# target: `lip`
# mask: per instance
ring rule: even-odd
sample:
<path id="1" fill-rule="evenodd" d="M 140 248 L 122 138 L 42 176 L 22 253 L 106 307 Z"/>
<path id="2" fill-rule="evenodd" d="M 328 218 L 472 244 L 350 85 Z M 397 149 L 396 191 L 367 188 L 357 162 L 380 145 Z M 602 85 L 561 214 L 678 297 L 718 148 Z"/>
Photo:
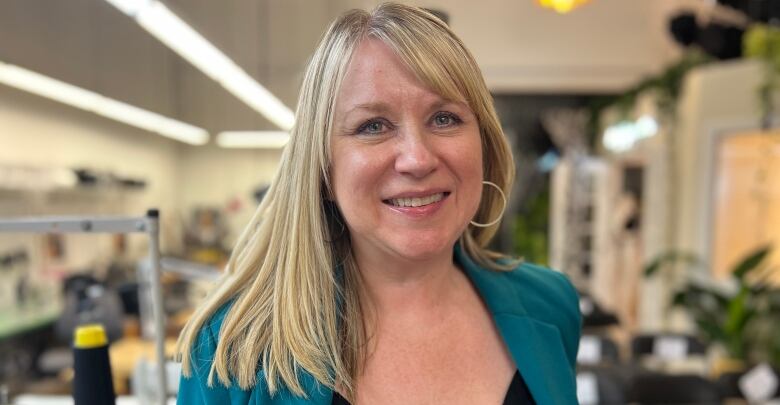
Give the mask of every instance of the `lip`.
<path id="1" fill-rule="evenodd" d="M 418 207 L 398 207 L 383 201 L 383 203 L 386 207 L 395 212 L 411 218 L 423 218 L 431 216 L 439 210 L 448 199 L 451 193 L 448 191 L 426 191 L 419 193 L 408 193 L 400 194 L 396 197 L 390 197 L 393 198 L 416 198 L 423 197 L 438 193 L 442 193 L 444 194 L 442 199 L 436 202 L 426 205 Z"/>

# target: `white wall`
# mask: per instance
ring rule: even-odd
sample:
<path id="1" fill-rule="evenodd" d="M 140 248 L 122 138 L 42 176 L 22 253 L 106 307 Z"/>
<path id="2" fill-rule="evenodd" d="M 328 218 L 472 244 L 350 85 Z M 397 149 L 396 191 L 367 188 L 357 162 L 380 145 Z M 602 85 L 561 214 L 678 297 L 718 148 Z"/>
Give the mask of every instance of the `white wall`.
<path id="1" fill-rule="evenodd" d="M 181 248 L 182 220 L 188 217 L 191 208 L 206 206 L 226 207 L 231 199 L 240 199 L 242 209 L 233 212 L 229 219 L 237 233 L 248 219 L 255 206 L 251 193 L 257 185 L 268 183 L 275 172 L 281 151 L 227 150 L 212 146 L 192 147 L 70 107 L 0 85 L 0 165 L 47 168 L 70 168 L 81 167 L 112 172 L 117 174 L 147 180 L 147 187 L 142 191 L 120 191 L 113 189 L 43 192 L 4 190 L 0 186 L 0 217 L 47 215 L 143 215 L 147 208 L 154 207 L 161 209 L 162 249 L 173 254 Z M 88 235 L 69 235 L 66 239 L 71 260 L 68 264 L 77 267 L 90 266 L 97 256 L 109 256 L 110 239 Z M 19 236 L 0 235 L 0 249 L 18 246 Z M 142 236 L 131 241 L 141 252 L 146 244 Z M 34 239 L 23 237 L 25 245 L 37 244 Z"/>
<path id="2" fill-rule="evenodd" d="M 109 171 L 120 175 L 147 180 L 147 187 L 142 191 L 120 191 L 116 189 L 75 190 L 51 192 L 4 190 L 0 187 L 0 217 L 10 217 L 46 215 L 143 215 L 147 208 L 154 207 L 161 209 L 163 225 L 168 224 L 165 214 L 177 210 L 179 201 L 177 162 L 181 148 L 176 142 L 69 107 L 12 89 L 0 85 L 0 165 L 42 168 L 85 168 Z M 91 235 L 70 235 L 66 239 L 70 251 L 71 265 L 79 267 L 88 265 L 94 261 L 96 253 L 109 254 L 110 238 Z M 176 248 L 176 226 L 172 223 L 162 230 L 163 249 Z M 140 248 L 145 245 L 144 239 L 134 238 L 130 241 Z M 10 239 L 10 244 L 19 240 L 17 235 L 3 234 L 2 238 Z M 36 243 L 31 239 L 27 238 L 27 243 Z"/>
<path id="3" fill-rule="evenodd" d="M 105 208 L 116 213 L 128 213 L 151 206 L 158 206 L 162 209 L 174 208 L 178 203 L 176 162 L 181 152 L 180 146 L 177 142 L 70 107 L 0 85 L 0 163 L 24 166 L 51 167 L 83 167 L 101 170 L 110 170 L 118 174 L 146 179 L 147 189 L 132 200 L 133 205 Z M 79 213 L 80 208 L 64 205 L 50 207 L 53 213 Z M 24 211 L 34 209 L 33 205 L 18 208 Z"/>
<path id="4" fill-rule="evenodd" d="M 227 214 L 226 219 L 231 231 L 228 237 L 228 243 L 238 236 L 250 219 L 256 206 L 252 193 L 258 186 L 270 184 L 281 157 L 281 149 L 265 150 L 239 149 L 224 149 L 212 145 L 200 147 L 187 147 L 179 163 L 181 198 L 181 212 L 186 215 L 190 214 L 194 208 L 205 207 L 222 207 Z M 236 209 L 226 209 L 232 203 L 237 203 Z"/>

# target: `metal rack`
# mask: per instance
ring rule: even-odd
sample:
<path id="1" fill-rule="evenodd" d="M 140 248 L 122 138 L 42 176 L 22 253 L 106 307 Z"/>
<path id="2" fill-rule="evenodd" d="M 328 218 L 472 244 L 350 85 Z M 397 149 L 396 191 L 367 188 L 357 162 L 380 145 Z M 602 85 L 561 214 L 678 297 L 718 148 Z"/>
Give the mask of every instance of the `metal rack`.
<path id="1" fill-rule="evenodd" d="M 7 219 L 0 219 L 0 232 L 5 233 L 143 233 L 149 237 L 149 249 L 147 262 L 145 267 L 149 271 L 139 271 L 139 279 L 143 284 L 151 287 L 150 296 L 151 305 L 141 305 L 141 324 L 153 326 L 145 328 L 144 334 L 154 339 L 157 359 L 158 375 L 158 383 L 157 402 L 162 405 L 166 403 L 167 389 L 164 342 L 165 338 L 165 318 L 162 295 L 161 274 L 162 270 L 161 265 L 159 245 L 159 211 L 155 209 L 149 209 L 144 217 L 50 217 Z M 141 301 L 147 300 L 146 294 L 139 291 Z M 151 306 L 151 319 L 148 311 Z"/>

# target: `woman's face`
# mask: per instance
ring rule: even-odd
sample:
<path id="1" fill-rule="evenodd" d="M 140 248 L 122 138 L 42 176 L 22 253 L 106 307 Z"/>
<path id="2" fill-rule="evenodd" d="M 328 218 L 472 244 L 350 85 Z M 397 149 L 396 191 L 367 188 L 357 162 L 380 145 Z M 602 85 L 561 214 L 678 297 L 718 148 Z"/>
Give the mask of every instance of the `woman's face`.
<path id="1" fill-rule="evenodd" d="M 353 250 L 357 256 L 380 262 L 387 259 L 426 260 L 452 255 L 452 247 L 475 214 L 480 202 L 482 183 L 482 154 L 480 134 L 476 117 L 465 103 L 446 100 L 422 84 L 389 47 L 377 39 L 366 39 L 358 46 L 337 96 L 331 146 L 332 150 L 331 179 L 336 201 L 344 217 L 351 235 Z"/>

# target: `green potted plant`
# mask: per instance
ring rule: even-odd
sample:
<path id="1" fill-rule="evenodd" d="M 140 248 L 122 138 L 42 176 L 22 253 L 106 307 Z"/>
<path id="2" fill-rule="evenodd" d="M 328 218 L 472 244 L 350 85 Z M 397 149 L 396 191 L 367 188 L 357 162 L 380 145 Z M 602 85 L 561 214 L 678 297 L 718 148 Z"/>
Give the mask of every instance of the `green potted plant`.
<path id="1" fill-rule="evenodd" d="M 751 253 L 735 265 L 730 274 L 730 279 L 724 283 L 716 283 L 708 277 L 695 277 L 702 272 L 688 272 L 683 284 L 672 296 L 671 308 L 684 308 L 696 327 L 699 335 L 707 343 L 720 345 L 728 357 L 714 368 L 727 371 L 753 364 L 767 362 L 776 366 L 780 366 L 780 334 L 776 332 L 780 319 L 780 290 L 773 288 L 769 281 L 769 274 L 772 270 L 766 263 L 766 259 L 771 251 L 771 247 L 765 246 Z M 702 262 L 694 254 L 674 252 L 661 255 L 645 267 L 645 275 L 651 277 L 663 268 L 673 264 L 684 263 L 690 268 L 702 266 Z"/>

